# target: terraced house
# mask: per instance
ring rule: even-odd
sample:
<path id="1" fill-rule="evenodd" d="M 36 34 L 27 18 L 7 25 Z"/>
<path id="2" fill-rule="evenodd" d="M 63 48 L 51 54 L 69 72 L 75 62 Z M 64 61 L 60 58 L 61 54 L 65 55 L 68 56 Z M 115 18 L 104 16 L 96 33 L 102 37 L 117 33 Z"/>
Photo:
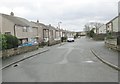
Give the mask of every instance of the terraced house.
<path id="1" fill-rule="evenodd" d="M 40 21 L 38 19 L 37 22 L 32 22 L 31 20 L 31 22 L 24 18 L 14 16 L 14 13 L 12 12 L 11 11 L 10 15 L 4 14 L 0 14 L 0 19 L 1 17 L 0 24 L 3 26 L 1 27 L 2 31 L 1 29 L 2 34 L 10 34 L 17 37 L 20 41 L 21 45 L 22 44 L 26 42 L 30 42 L 37 41 L 39 43 L 45 42 L 49 42 L 50 45 L 52 45 L 60 42 L 61 38 L 62 37 L 66 37 L 71 35 L 73 34 L 69 31 L 63 30 L 64 29 L 55 28 L 53 25 L 52 27 L 50 23 L 50 25 L 46 25 L 42 23 L 38 22 Z"/>

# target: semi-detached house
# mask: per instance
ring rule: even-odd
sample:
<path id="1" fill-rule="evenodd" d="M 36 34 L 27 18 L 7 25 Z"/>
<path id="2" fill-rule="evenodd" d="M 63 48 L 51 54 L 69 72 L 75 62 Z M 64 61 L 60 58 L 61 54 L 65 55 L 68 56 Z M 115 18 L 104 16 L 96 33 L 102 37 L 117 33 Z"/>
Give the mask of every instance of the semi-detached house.
<path id="1" fill-rule="evenodd" d="M 118 19 L 120 16 L 117 16 L 114 18 L 106 24 L 106 30 L 107 32 L 111 32 L 113 36 L 118 37 L 116 36 L 120 35 L 120 31 L 118 27 L 119 23 L 119 20 Z"/>
<path id="2" fill-rule="evenodd" d="M 0 20 L 1 22 L 0 23 L 2 24 L 2 28 L 1 33 L 4 34 L 10 34 L 15 36 L 22 42 L 20 43 L 28 42 L 34 39 L 36 39 L 36 35 L 37 37 L 38 33 L 33 31 L 37 31 L 37 28 L 36 28 L 30 25 L 32 24 L 27 20 L 26 19 L 14 16 L 14 15 L 12 12 L 11 15 L 1 14 L 0 15 L 2 18 L 2 20 Z"/>

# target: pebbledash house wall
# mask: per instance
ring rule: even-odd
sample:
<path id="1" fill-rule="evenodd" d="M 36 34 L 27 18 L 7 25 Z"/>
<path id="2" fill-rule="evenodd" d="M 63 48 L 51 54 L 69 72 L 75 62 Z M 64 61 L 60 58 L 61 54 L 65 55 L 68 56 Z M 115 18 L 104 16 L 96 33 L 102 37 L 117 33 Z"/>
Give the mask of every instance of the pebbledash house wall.
<path id="1" fill-rule="evenodd" d="M 1 26 L 2 24 L 2 29 L 1 30 L 2 34 L 5 34 L 6 32 L 10 32 L 11 35 L 15 36 L 19 39 L 24 40 L 22 39 L 27 39 L 29 41 L 32 39 L 30 38 L 35 38 L 36 35 L 37 37 L 37 29 L 36 28 L 28 27 L 21 25 L 16 24 L 2 15 L 1 13 L 0 15 L 2 20 L 0 20 Z M 22 30 L 26 27 L 28 30 L 25 32 Z M 15 18 L 14 16 L 13 18 Z M 16 20 L 17 20 L 17 19 L 16 18 Z"/>
<path id="2" fill-rule="evenodd" d="M 20 26 L 17 26 L 16 24 L 15 29 L 16 35 L 15 36 L 19 39 L 28 39 L 29 42 L 31 39 L 32 38 L 34 38 L 33 28 L 29 27 L 25 27 L 27 28 L 27 31 L 25 32 L 23 31 L 24 27 Z"/>
<path id="3" fill-rule="evenodd" d="M 113 21 L 113 32 L 118 32 L 118 17 L 114 20 Z"/>
<path id="4" fill-rule="evenodd" d="M 10 32 L 12 36 L 13 34 L 14 36 L 14 23 L 4 17 L 0 14 L 2 18 L 2 20 L 0 20 L 1 21 L 3 22 L 1 22 L 0 23 L 2 23 L 2 34 L 4 34 L 6 32 Z"/>
<path id="5" fill-rule="evenodd" d="M 118 24 L 119 26 L 119 19 L 118 21 L 119 16 L 116 17 L 106 24 L 106 28 L 108 32 L 108 30 L 111 31 L 113 36 L 117 37 L 120 33 L 119 34 L 119 29 Z"/>
<path id="6" fill-rule="evenodd" d="M 39 43 L 43 42 L 43 27 L 39 25 L 38 26 L 38 33 L 39 39 Z"/>

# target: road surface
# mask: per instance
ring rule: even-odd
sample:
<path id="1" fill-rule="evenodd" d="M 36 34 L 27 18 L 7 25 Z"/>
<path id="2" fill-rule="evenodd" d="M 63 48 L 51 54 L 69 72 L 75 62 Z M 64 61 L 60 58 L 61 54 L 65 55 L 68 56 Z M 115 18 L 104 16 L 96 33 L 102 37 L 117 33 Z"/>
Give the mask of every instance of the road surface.
<path id="1" fill-rule="evenodd" d="M 99 60 L 91 53 L 90 49 L 92 48 L 97 51 L 98 54 L 100 55 L 104 55 L 106 56 L 105 58 L 107 59 L 107 55 L 114 55 L 114 57 L 110 56 L 113 60 L 109 58 L 112 63 L 113 61 L 116 65 L 117 63 L 117 59 L 118 57 L 117 52 L 112 52 L 105 48 L 104 46 L 104 42 L 94 41 L 85 37 L 77 39 L 76 38 L 75 42 L 67 43 L 61 46 L 58 45 L 51 47 L 49 51 L 38 55 L 32 58 L 30 58 L 19 63 L 17 67 L 11 66 L 7 68 L 2 71 L 3 81 L 4 82 L 118 82 L 118 71 L 106 65 Z"/>

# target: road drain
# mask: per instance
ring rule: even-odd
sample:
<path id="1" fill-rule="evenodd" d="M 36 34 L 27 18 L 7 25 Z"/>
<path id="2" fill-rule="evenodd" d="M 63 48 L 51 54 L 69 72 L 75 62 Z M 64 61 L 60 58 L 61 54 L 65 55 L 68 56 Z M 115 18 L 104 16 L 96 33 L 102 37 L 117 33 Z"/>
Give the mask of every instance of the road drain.
<path id="1" fill-rule="evenodd" d="M 19 64 L 15 64 L 14 66 L 13 64 L 13 67 L 17 67 L 18 65 Z"/>

